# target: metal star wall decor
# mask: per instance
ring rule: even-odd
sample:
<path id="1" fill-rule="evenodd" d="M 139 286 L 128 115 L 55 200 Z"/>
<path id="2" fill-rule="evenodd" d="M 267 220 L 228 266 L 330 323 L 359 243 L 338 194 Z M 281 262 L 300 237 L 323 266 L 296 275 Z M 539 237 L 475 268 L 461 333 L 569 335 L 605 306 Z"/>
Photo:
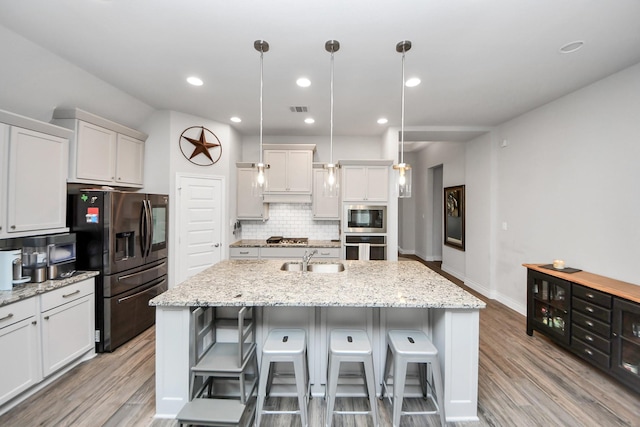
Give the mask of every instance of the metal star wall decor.
<path id="1" fill-rule="evenodd" d="M 222 145 L 220 141 L 214 133 L 208 129 L 202 126 L 195 126 L 185 129 L 182 133 L 179 142 L 181 151 L 184 157 L 192 163 L 201 166 L 209 166 L 214 164 L 221 158 L 222 150 Z M 214 140 L 218 142 L 208 142 Z M 198 128 L 200 131 L 198 137 Z"/>

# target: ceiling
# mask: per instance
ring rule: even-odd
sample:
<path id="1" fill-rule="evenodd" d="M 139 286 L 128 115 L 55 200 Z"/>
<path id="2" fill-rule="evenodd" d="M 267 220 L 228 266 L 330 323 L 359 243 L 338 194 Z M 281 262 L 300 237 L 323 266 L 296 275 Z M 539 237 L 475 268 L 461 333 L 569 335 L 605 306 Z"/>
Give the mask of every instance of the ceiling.
<path id="1" fill-rule="evenodd" d="M 265 39 L 271 48 L 264 56 L 264 135 L 328 135 L 330 126 L 330 55 L 324 48 L 326 40 L 337 39 L 342 47 L 335 54 L 334 135 L 380 136 L 389 126 L 400 126 L 402 55 L 394 49 L 399 41 L 410 40 L 413 46 L 405 60 L 406 77 L 420 77 L 421 85 L 406 89 L 405 127 L 494 126 L 640 61 L 640 0 L 562 0 L 281 0 L 277 1 L 239 0 L 28 0 L 0 2 L 0 24 L 49 50 L 156 109 L 170 109 L 229 124 L 245 135 L 259 133 L 260 54 L 253 47 L 255 40 Z M 577 40 L 585 41 L 582 49 L 570 54 L 559 53 L 559 47 Z M 446 132 L 427 132 L 409 139 L 447 138 Z M 200 88 L 188 85 L 184 79 L 195 74 L 205 82 Z M 311 79 L 311 87 L 301 88 L 294 83 L 301 75 Z M 308 106 L 308 113 L 291 113 L 291 106 Z M 241 124 L 230 123 L 230 116 L 242 117 Z M 385 126 L 375 123 L 381 116 L 390 120 Z M 316 119 L 312 126 L 302 122 L 307 116 Z"/>

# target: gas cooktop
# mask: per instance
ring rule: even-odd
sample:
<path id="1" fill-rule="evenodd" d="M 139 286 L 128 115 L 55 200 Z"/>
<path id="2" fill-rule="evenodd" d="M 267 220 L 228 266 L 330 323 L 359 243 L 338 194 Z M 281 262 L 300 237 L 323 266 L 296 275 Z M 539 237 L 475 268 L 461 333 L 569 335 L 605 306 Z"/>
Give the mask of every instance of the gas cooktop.
<path id="1" fill-rule="evenodd" d="M 279 236 L 272 236 L 267 239 L 267 244 L 274 244 L 290 246 L 308 246 L 308 238 L 287 237 Z"/>

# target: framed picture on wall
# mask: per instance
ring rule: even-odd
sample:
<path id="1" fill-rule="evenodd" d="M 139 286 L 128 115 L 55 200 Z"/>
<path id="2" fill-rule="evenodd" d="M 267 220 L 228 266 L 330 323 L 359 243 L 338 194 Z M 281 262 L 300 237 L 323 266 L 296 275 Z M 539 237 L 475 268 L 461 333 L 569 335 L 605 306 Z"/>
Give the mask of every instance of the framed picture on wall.
<path id="1" fill-rule="evenodd" d="M 444 188 L 444 244 L 451 247 L 464 251 L 465 249 L 465 185 L 457 186 Z"/>

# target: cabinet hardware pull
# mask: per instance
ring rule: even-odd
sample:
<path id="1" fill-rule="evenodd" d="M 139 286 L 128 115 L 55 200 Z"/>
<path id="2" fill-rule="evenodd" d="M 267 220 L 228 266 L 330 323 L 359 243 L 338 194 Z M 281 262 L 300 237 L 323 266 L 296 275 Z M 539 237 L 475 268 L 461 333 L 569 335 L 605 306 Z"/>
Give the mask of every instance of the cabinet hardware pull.
<path id="1" fill-rule="evenodd" d="M 595 312 L 593 311 L 595 310 L 591 307 L 586 307 L 585 310 L 591 313 Z"/>
<path id="2" fill-rule="evenodd" d="M 585 321 L 585 324 L 591 327 L 595 326 L 594 325 L 593 322 L 589 321 Z"/>
<path id="3" fill-rule="evenodd" d="M 593 299 L 595 297 L 594 294 L 590 293 L 587 293 L 586 296 L 587 297 L 591 299 Z"/>
<path id="4" fill-rule="evenodd" d="M 61 296 L 64 298 L 67 298 L 76 294 L 80 293 L 80 290 L 77 290 L 69 294 L 65 294 Z"/>
<path id="5" fill-rule="evenodd" d="M 49 320 L 49 316 L 45 316 L 44 319 L 45 320 Z"/>
<path id="6" fill-rule="evenodd" d="M 9 313 L 9 314 L 1 318 L 0 317 L 0 321 L 12 318 L 14 316 L 13 313 Z"/>
<path id="7" fill-rule="evenodd" d="M 584 352 L 589 355 L 592 356 L 593 356 L 593 352 L 591 350 L 587 349 L 585 349 Z"/>
<path id="8" fill-rule="evenodd" d="M 37 323 L 37 321 L 32 321 L 32 325 L 36 325 Z"/>
<path id="9" fill-rule="evenodd" d="M 249 251 L 240 251 L 239 253 L 243 255 L 248 254 L 249 254 Z"/>
<path id="10" fill-rule="evenodd" d="M 585 338 L 588 341 L 592 342 L 594 341 L 593 337 L 589 336 L 591 335 L 586 335 Z"/>
<path id="11" fill-rule="evenodd" d="M 16 227 L 17 226 L 13 225 L 12 224 L 11 229 L 16 229 Z"/>

